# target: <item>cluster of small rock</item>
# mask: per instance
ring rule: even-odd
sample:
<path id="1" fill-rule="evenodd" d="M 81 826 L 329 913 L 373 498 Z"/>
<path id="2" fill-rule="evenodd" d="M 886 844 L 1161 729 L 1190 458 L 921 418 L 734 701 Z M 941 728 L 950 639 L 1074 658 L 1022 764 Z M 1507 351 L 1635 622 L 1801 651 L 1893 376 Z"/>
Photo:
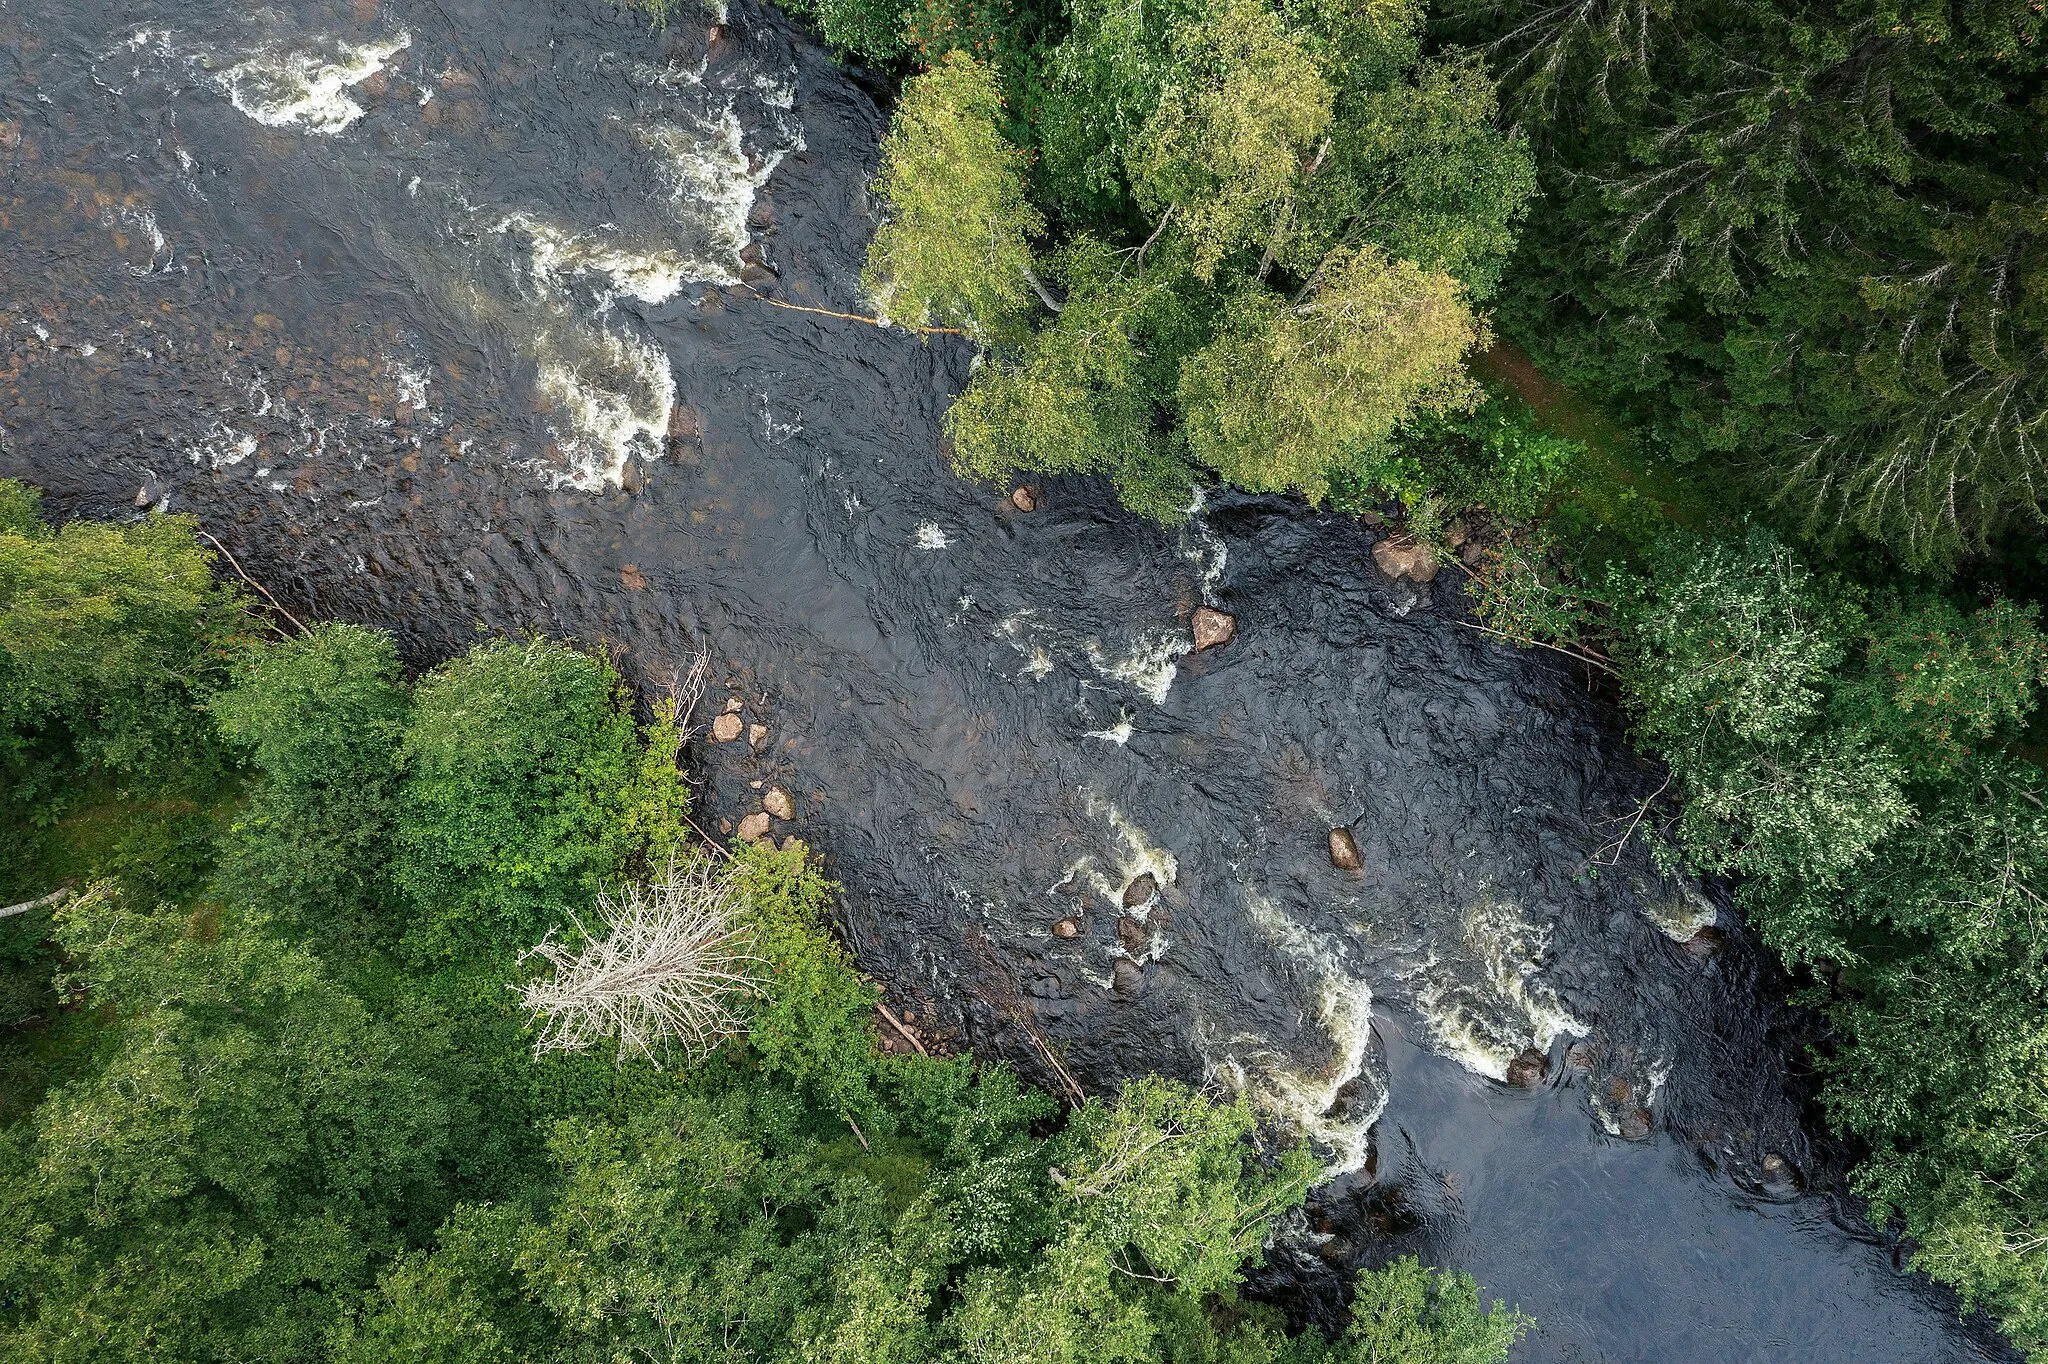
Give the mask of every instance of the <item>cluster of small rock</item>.
<path id="1" fill-rule="evenodd" d="M 728 820 L 721 820 L 721 829 L 749 842 L 768 841 L 775 821 L 791 821 L 797 816 L 794 799 L 782 786 L 756 781 L 751 786 L 761 791 L 760 808 L 742 817 L 736 827 Z M 732 743 L 743 738 L 755 754 L 766 751 L 770 732 L 765 723 L 747 721 L 744 715 L 745 703 L 741 697 L 731 696 L 710 726 L 709 739 L 715 743 Z M 793 834 L 785 837 L 782 845 L 786 851 L 798 842 Z"/>

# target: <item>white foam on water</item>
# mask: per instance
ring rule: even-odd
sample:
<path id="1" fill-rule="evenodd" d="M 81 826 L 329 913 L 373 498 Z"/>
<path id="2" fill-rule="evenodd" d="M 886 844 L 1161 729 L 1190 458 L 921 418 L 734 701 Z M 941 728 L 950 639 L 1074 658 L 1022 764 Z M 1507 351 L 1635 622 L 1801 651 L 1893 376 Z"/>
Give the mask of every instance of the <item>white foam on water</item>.
<path id="1" fill-rule="evenodd" d="M 1513 903 L 1485 899 L 1467 908 L 1460 917 L 1458 948 L 1449 959 L 1433 955 L 1414 972 L 1423 979 L 1414 994 L 1415 1006 L 1442 1052 L 1476 1074 L 1504 1081 L 1509 1063 L 1525 1048 L 1547 1051 L 1559 1036 L 1585 1036 L 1588 1030 L 1537 977 L 1549 942 L 1547 929 L 1531 924 Z"/>
<path id="2" fill-rule="evenodd" d="M 347 92 L 383 70 L 397 53 L 412 46 L 410 34 L 402 31 L 385 41 L 361 45 L 331 39 L 313 48 L 259 53 L 219 73 L 217 82 L 239 112 L 268 127 L 296 127 L 327 135 L 340 134 L 366 112 Z M 320 48 L 331 47 L 331 56 Z"/>
<path id="3" fill-rule="evenodd" d="M 1658 930 L 1674 941 L 1682 943 L 1690 940 L 1704 929 L 1718 923 L 1718 910 L 1697 884 L 1686 878 L 1668 878 L 1661 887 L 1639 882 L 1636 887 L 1642 912 Z M 1676 891 L 1670 887 L 1675 879 Z"/>
<path id="4" fill-rule="evenodd" d="M 1109 902 L 1120 907 L 1124 887 L 1141 876 L 1150 875 L 1161 888 L 1171 884 L 1177 879 L 1178 867 L 1176 856 L 1156 843 L 1117 806 L 1088 787 L 1079 787 L 1085 814 L 1106 824 L 1123 851 L 1114 857 L 1114 877 L 1101 871 L 1090 857 L 1076 863 L 1069 874 L 1086 880 Z M 1148 917 L 1147 906 L 1137 906 L 1127 911 L 1142 921 Z"/>
<path id="5" fill-rule="evenodd" d="M 995 633 L 1013 648 L 1024 660 L 1023 674 L 1035 681 L 1042 680 L 1054 670 L 1054 662 L 1049 651 L 1030 636 L 1030 627 L 1037 614 L 1035 610 L 1027 607 L 1013 613 L 997 624 Z"/>
<path id="6" fill-rule="evenodd" d="M 431 376 L 423 365 L 412 365 L 395 357 L 386 357 L 386 367 L 396 389 L 398 402 L 421 412 L 428 411 L 428 394 Z"/>
<path id="7" fill-rule="evenodd" d="M 236 429 L 217 419 L 195 445 L 188 447 L 185 453 L 192 463 L 216 470 L 242 463 L 257 451 L 259 444 L 256 436 Z"/>
<path id="8" fill-rule="evenodd" d="M 633 130 L 647 148 L 661 158 L 667 175 L 670 202 L 684 211 L 680 215 L 703 234 L 708 253 L 695 263 L 699 278 L 712 284 L 729 285 L 739 282 L 739 254 L 750 240 L 747 219 L 758 193 L 788 154 L 805 146 L 801 128 L 776 129 L 787 141 L 750 158 L 744 146 L 745 131 L 730 101 L 718 114 L 695 120 L 693 128 L 666 121 Z M 777 109 L 793 108 L 793 88 L 759 74 L 754 78 L 764 104 Z"/>
<path id="9" fill-rule="evenodd" d="M 1385 1110 L 1388 1096 L 1384 1084 L 1378 1084 L 1369 1103 L 1340 1096 L 1344 1088 L 1364 1079 L 1371 1046 L 1372 990 L 1347 968 L 1345 943 L 1296 923 L 1266 897 L 1248 892 L 1245 897 L 1251 920 L 1273 946 L 1317 976 L 1317 1018 L 1331 1045 L 1331 1061 L 1317 1070 L 1306 1070 L 1292 1063 L 1255 1034 L 1238 1035 L 1227 1039 L 1205 1038 L 1197 1027 L 1197 1042 L 1210 1069 L 1259 1104 L 1291 1120 L 1328 1153 L 1327 1174 L 1334 1176 L 1361 1169 L 1369 1156 L 1371 1128 Z"/>
<path id="10" fill-rule="evenodd" d="M 1185 513 L 1182 553 L 1200 572 L 1199 587 L 1202 602 L 1213 604 L 1215 590 L 1227 565 L 1229 547 L 1211 528 L 1205 516 L 1207 497 L 1206 490 L 1196 487 L 1192 501 Z M 1193 543 L 1189 543 L 1188 531 L 1192 533 Z"/>
<path id="11" fill-rule="evenodd" d="M 951 542 L 944 530 L 934 522 L 926 521 L 917 526 L 912 542 L 916 548 L 931 551 L 948 549 Z"/>
<path id="12" fill-rule="evenodd" d="M 804 428 L 801 411 L 797 410 L 793 419 L 787 421 L 778 419 L 771 404 L 770 394 L 759 392 L 754 395 L 760 410 L 763 426 L 763 438 L 770 446 L 782 446 L 803 432 Z"/>
<path id="13" fill-rule="evenodd" d="M 1177 660 L 1193 649 L 1192 636 L 1183 629 L 1141 631 L 1132 641 L 1128 651 L 1119 657 L 1111 657 L 1096 640 L 1090 639 L 1085 647 L 1090 661 L 1100 675 L 1126 683 L 1150 698 L 1154 704 L 1163 704 L 1177 675 Z"/>
<path id="14" fill-rule="evenodd" d="M 597 279 L 598 308 L 601 313 L 622 296 L 657 305 L 675 296 L 692 276 L 692 263 L 675 253 L 666 250 L 636 251 L 596 233 L 572 233 L 524 213 L 513 213 L 493 225 L 493 232 L 522 236 L 528 244 L 527 268 L 534 282 L 543 289 L 566 294 L 569 279 L 580 277 Z"/>
<path id="15" fill-rule="evenodd" d="M 1085 737 L 1103 740 L 1121 746 L 1126 745 L 1134 732 L 1132 717 L 1126 712 L 1116 724 L 1106 729 L 1086 731 Z"/>
<path id="16" fill-rule="evenodd" d="M 659 346 L 602 329 L 579 330 L 573 345 L 556 345 L 545 332 L 537 341 L 541 357 L 536 386 L 566 423 L 550 428 L 568 467 L 546 470 L 558 486 L 594 492 L 620 483 L 626 463 L 636 452 L 651 460 L 662 453 L 677 392 L 667 355 Z"/>

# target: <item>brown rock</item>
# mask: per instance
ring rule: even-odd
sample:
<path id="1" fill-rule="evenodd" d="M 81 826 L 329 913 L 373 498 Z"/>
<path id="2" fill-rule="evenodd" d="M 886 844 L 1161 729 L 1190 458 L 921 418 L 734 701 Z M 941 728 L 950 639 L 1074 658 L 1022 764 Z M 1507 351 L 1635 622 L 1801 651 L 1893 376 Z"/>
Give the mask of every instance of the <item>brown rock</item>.
<path id="1" fill-rule="evenodd" d="M 146 484 L 139 487 L 135 495 L 134 504 L 135 508 L 145 508 L 150 505 L 151 500 L 148 487 Z"/>
<path id="2" fill-rule="evenodd" d="M 1078 920 L 1068 916 L 1057 921 L 1051 929 L 1054 936 L 1063 939 L 1070 939 L 1075 937 L 1081 932 L 1081 926 Z"/>
<path id="3" fill-rule="evenodd" d="M 1141 953 L 1145 948 L 1149 940 L 1149 932 L 1144 923 L 1131 915 L 1123 915 L 1118 918 L 1116 927 L 1119 941 L 1124 950 L 1134 955 Z"/>
<path id="4" fill-rule="evenodd" d="M 764 198 L 758 198 L 750 208 L 746 220 L 749 227 L 759 231 L 772 225 L 774 218 L 772 205 Z"/>
<path id="5" fill-rule="evenodd" d="M 1458 551 L 1470 540 L 1470 534 L 1465 522 L 1460 518 L 1452 521 L 1446 529 L 1445 537 L 1446 547 L 1453 551 Z"/>
<path id="6" fill-rule="evenodd" d="M 1375 564 L 1389 578 L 1421 584 L 1431 582 L 1438 572 L 1438 565 L 1434 556 L 1425 545 L 1399 545 L 1391 538 L 1382 538 L 1373 545 L 1372 553 Z"/>
<path id="7" fill-rule="evenodd" d="M 781 787 L 770 787 L 763 797 L 763 808 L 777 819 L 788 820 L 795 818 L 795 808 L 790 795 Z"/>
<path id="8" fill-rule="evenodd" d="M 647 580 L 635 564 L 628 563 L 621 566 L 620 574 L 622 585 L 626 588 L 632 590 L 646 590 L 649 585 Z"/>
<path id="9" fill-rule="evenodd" d="M 1477 540 L 1469 540 L 1459 551 L 1460 561 L 1468 568 L 1475 568 L 1482 559 L 1484 552 L 1483 546 Z"/>
<path id="10" fill-rule="evenodd" d="M 1017 512 L 1028 513 L 1035 512 L 1038 506 L 1037 492 L 1029 486 L 1021 486 L 1012 491 L 1009 500 L 1010 504 Z"/>
<path id="11" fill-rule="evenodd" d="M 1531 1046 L 1518 1054 L 1507 1066 L 1505 1078 L 1507 1083 L 1523 1088 L 1534 1088 L 1540 1085 L 1547 1076 L 1549 1061 L 1548 1055 Z"/>
<path id="12" fill-rule="evenodd" d="M 1196 608 L 1193 614 L 1192 627 L 1195 649 L 1198 651 L 1228 643 L 1234 636 L 1236 623 L 1233 615 L 1205 605 Z"/>
<path id="13" fill-rule="evenodd" d="M 693 450 L 701 445 L 704 434 L 704 420 L 701 412 L 691 406 L 680 403 L 671 408 L 668 431 L 668 454 L 672 461 L 685 464 L 694 458 Z"/>
<path id="14" fill-rule="evenodd" d="M 743 722 L 739 715 L 728 712 L 718 716 L 713 720 L 710 731 L 710 737 L 715 742 L 730 742 L 739 738 L 743 729 Z"/>
<path id="15" fill-rule="evenodd" d="M 780 852 L 789 853 L 802 850 L 805 844 L 793 834 L 784 837 L 780 845 Z"/>
<path id="16" fill-rule="evenodd" d="M 765 724 L 755 723 L 747 726 L 747 737 L 749 746 L 758 752 L 764 748 L 769 734 L 769 729 Z"/>
<path id="17" fill-rule="evenodd" d="M 1328 836 L 1328 853 L 1332 865 L 1339 869 L 1354 871 L 1362 869 L 1362 857 L 1354 836 L 1348 828 L 1338 827 L 1330 830 Z"/>
<path id="18" fill-rule="evenodd" d="M 1383 527 L 1386 523 L 1386 518 L 1375 510 L 1368 509 L 1359 513 L 1359 519 L 1367 526 L 1373 528 Z"/>
<path id="19" fill-rule="evenodd" d="M 779 282 L 779 277 L 776 272 L 764 265 L 748 264 L 743 267 L 740 277 L 741 283 L 757 293 L 764 294 L 772 293 Z"/>
<path id="20" fill-rule="evenodd" d="M 1710 960 L 1726 950 L 1728 939 L 1725 932 L 1713 926 L 1705 926 L 1682 944 L 1683 949 L 1688 955 L 1700 960 Z"/>
<path id="21" fill-rule="evenodd" d="M 1654 1118 L 1651 1110 L 1645 1107 L 1638 1107 L 1624 1110 L 1617 1123 L 1622 1138 L 1632 1141 L 1641 1140 L 1649 1136 L 1654 1124 Z"/>
<path id="22" fill-rule="evenodd" d="M 764 811 L 756 811 L 745 816 L 739 821 L 737 832 L 741 839 L 752 842 L 762 840 L 768 835 L 770 826 L 770 816 Z"/>
<path id="23" fill-rule="evenodd" d="M 719 823 L 720 831 L 724 834 L 729 835 L 734 832 L 734 826 L 731 820 L 726 818 L 720 818 Z"/>
<path id="24" fill-rule="evenodd" d="M 721 714 L 734 714 L 740 712 L 744 705 L 743 699 L 737 696 L 732 696 L 727 699 L 722 708 Z"/>
<path id="25" fill-rule="evenodd" d="M 1142 988 L 1144 975 L 1142 966 L 1128 958 L 1119 958 L 1114 962 L 1113 975 L 1113 990 L 1120 997 L 1129 998 L 1139 993 Z"/>
<path id="26" fill-rule="evenodd" d="M 1122 894 L 1122 905 L 1127 908 L 1143 905 L 1158 895 L 1158 884 L 1156 878 L 1150 873 L 1145 873 L 1132 880 L 1125 888 Z"/>

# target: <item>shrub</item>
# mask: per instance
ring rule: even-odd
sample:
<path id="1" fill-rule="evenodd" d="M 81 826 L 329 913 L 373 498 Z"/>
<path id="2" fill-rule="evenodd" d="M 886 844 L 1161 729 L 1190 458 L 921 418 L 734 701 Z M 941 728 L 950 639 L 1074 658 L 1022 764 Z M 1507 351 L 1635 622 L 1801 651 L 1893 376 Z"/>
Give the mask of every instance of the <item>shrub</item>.
<path id="1" fill-rule="evenodd" d="M 562 923 L 564 908 L 591 904 L 601 884 L 619 875 L 626 853 L 617 835 L 618 816 L 631 797 L 638 747 L 623 685 L 607 659 L 538 639 L 486 643 L 420 679 L 401 751 L 403 770 L 393 876 L 411 906 L 406 951 L 417 959 L 441 959 L 470 948 L 519 951 Z"/>
<path id="2" fill-rule="evenodd" d="M 306 635 L 253 655 L 238 672 L 235 685 L 214 698 L 208 707 L 222 733 L 246 752 L 264 776 L 232 830 L 221 875 L 224 887 L 245 907 L 264 909 L 304 927 L 328 931 L 366 911 L 387 880 L 392 819 L 398 788 L 398 746 L 406 728 L 407 707 L 394 640 L 384 631 L 343 624 L 322 624 Z"/>
<path id="3" fill-rule="evenodd" d="M 256 631 L 236 592 L 214 581 L 211 554 L 197 546 L 190 518 L 153 516 L 125 525 L 73 520 L 54 532 L 34 516 L 35 498 L 19 484 L 0 482 L 0 751 L 21 759 L 36 745 L 54 760 L 68 754 L 89 765 L 138 776 L 216 762 L 214 738 L 197 705 L 228 680 L 232 663 L 250 647 Z"/>

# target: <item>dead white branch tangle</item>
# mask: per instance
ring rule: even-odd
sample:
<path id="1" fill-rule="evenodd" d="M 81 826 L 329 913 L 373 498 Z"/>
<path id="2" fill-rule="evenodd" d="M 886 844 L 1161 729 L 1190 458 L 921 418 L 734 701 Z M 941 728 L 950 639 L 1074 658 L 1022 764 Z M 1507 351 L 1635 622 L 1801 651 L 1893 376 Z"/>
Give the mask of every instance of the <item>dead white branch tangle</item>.
<path id="1" fill-rule="evenodd" d="M 683 861 L 673 859 L 657 881 L 599 895 L 599 932 L 593 933 L 571 914 L 584 946 L 575 950 L 550 938 L 529 951 L 553 965 L 553 974 L 524 985 L 521 1000 L 540 1025 L 535 1052 L 586 1050 L 604 1037 L 616 1040 L 620 1065 L 634 1052 L 660 1066 L 662 1051 L 672 1047 L 695 1059 L 744 1028 L 732 1005 L 740 996 L 755 992 L 752 927 L 746 922 L 742 893 L 730 877 L 715 874 L 709 859 L 700 854 Z"/>

